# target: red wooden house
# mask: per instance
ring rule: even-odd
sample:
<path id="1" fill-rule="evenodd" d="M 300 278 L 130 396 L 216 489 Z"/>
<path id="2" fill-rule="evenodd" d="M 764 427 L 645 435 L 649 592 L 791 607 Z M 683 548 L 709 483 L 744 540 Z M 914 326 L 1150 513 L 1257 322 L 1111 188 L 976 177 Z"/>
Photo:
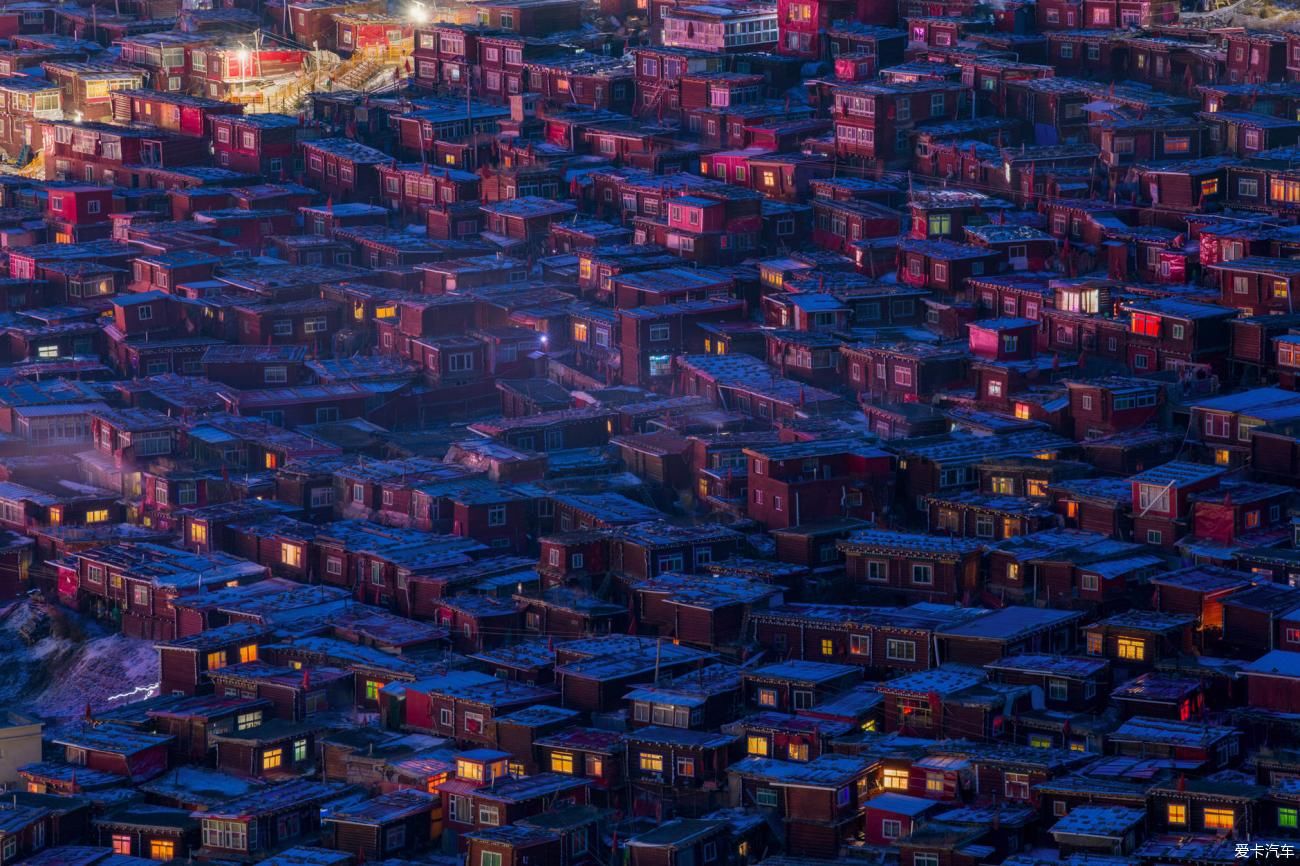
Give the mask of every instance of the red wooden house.
<path id="1" fill-rule="evenodd" d="M 1200 464 L 1173 461 L 1130 477 L 1135 532 L 1137 540 L 1168 548 L 1189 531 L 1192 514 L 1192 494 L 1217 488 L 1224 469 Z"/>

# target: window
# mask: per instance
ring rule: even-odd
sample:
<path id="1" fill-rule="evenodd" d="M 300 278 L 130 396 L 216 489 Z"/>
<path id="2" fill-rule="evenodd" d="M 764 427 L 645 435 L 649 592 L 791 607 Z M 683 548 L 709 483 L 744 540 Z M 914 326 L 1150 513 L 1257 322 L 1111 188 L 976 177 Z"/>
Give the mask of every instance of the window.
<path id="1" fill-rule="evenodd" d="M 1097 574 L 1085 573 L 1080 576 L 1080 586 L 1082 590 L 1092 592 L 1098 591 L 1100 586 L 1100 579 Z"/>
<path id="2" fill-rule="evenodd" d="M 258 644 L 249 644 L 239 647 L 239 657 L 241 663 L 248 663 L 258 661 Z"/>
<path id="3" fill-rule="evenodd" d="M 767 688 L 760 688 L 757 692 L 757 700 L 759 705 L 767 707 L 773 707 L 777 706 L 777 693 L 775 689 Z"/>
<path id="4" fill-rule="evenodd" d="M 482 714 L 467 712 L 464 715 L 464 721 L 463 726 L 465 731 L 471 733 L 482 733 L 484 728 L 484 719 Z"/>
<path id="5" fill-rule="evenodd" d="M 913 564 L 912 567 L 911 579 L 913 584 L 924 585 L 931 585 L 933 582 L 933 573 L 932 566 L 928 564 Z"/>
<path id="6" fill-rule="evenodd" d="M 283 758 L 283 749 L 278 747 L 264 750 L 262 754 L 262 770 L 268 770 L 278 768 L 282 766 Z"/>
<path id="7" fill-rule="evenodd" d="M 503 861 L 501 852 L 482 851 L 480 857 L 480 862 L 479 866 L 502 866 Z"/>
<path id="8" fill-rule="evenodd" d="M 796 743 L 790 742 L 787 748 L 788 758 L 793 761 L 806 762 L 809 758 L 810 751 L 807 743 Z"/>
<path id="9" fill-rule="evenodd" d="M 927 218 L 928 234 L 931 236 L 948 236 L 951 232 L 951 215 L 946 213 L 940 214 L 929 214 Z"/>
<path id="10" fill-rule="evenodd" d="M 506 526 L 507 522 L 507 513 L 505 505 L 493 505 L 488 510 L 488 525 L 494 527 Z"/>
<path id="11" fill-rule="evenodd" d="M 667 324 L 651 324 L 649 331 L 649 339 L 656 342 L 669 340 L 671 335 L 670 326 Z"/>
<path id="12" fill-rule="evenodd" d="M 1138 639 L 1119 637 L 1117 640 L 1117 653 L 1118 657 L 1125 660 L 1142 661 L 1145 656 L 1145 641 Z"/>
<path id="13" fill-rule="evenodd" d="M 693 758 L 687 757 L 677 757 L 675 764 L 676 775 L 679 777 L 692 778 L 695 776 L 695 762 Z"/>
<path id="14" fill-rule="evenodd" d="M 130 856 L 132 853 L 131 836 L 127 835 L 112 835 L 112 848 L 114 853 L 117 854 Z M 10 852 L 5 851 L 5 860 L 8 861 L 10 857 Z M 7 843 L 12 838 L 16 841 L 16 837 L 9 837 L 5 839 Z"/>
<path id="15" fill-rule="evenodd" d="M 1232 809 L 1212 808 L 1206 807 L 1203 812 L 1203 823 L 1206 830 L 1233 830 L 1235 814 Z"/>
<path id="16" fill-rule="evenodd" d="M 940 866 L 939 854 L 935 853 L 914 853 L 912 859 L 912 866 Z"/>
<path id="17" fill-rule="evenodd" d="M 1068 686 L 1068 680 L 1051 679 L 1048 683 L 1048 696 L 1051 700 L 1062 701 L 1068 700 L 1069 691 Z"/>
<path id="18" fill-rule="evenodd" d="M 881 836 L 886 839 L 898 839 L 902 834 L 902 824 L 900 820 L 894 819 L 884 819 L 881 823 Z"/>
<path id="19" fill-rule="evenodd" d="M 764 788 L 760 788 L 755 791 L 755 804 L 761 807 L 776 807 L 778 804 L 778 795 L 776 789 Z"/>
<path id="20" fill-rule="evenodd" d="M 1005 797 L 1009 799 L 1024 800 L 1029 799 L 1029 775 L 1025 773 L 1015 773 L 1007 772 L 1004 776 L 1004 789 Z"/>
<path id="21" fill-rule="evenodd" d="M 1161 545 L 1163 537 L 1161 530 L 1148 530 L 1146 539 L 1148 544 Z"/>
<path id="22" fill-rule="evenodd" d="M 500 814 L 499 807 L 495 805 L 479 805 L 478 823 L 485 826 L 500 826 Z"/>
<path id="23" fill-rule="evenodd" d="M 639 754 L 639 767 L 641 771 L 648 773 L 654 773 L 658 774 L 663 772 L 663 756 L 660 754 L 643 752 Z"/>
<path id="24" fill-rule="evenodd" d="M 886 656 L 888 660 L 909 661 L 916 662 L 916 642 L 898 639 L 888 639 L 886 645 Z"/>
<path id="25" fill-rule="evenodd" d="M 550 759 L 550 768 L 552 772 L 572 775 L 574 772 L 574 756 L 572 753 L 560 752 L 552 752 Z"/>
<path id="26" fill-rule="evenodd" d="M 109 513 L 107 509 L 97 509 L 86 512 L 86 523 L 91 524 L 108 522 L 109 518 Z"/>
<path id="27" fill-rule="evenodd" d="M 887 572 L 888 562 L 880 560 L 869 560 L 867 563 L 867 579 L 870 581 L 882 582 L 887 580 Z"/>
<path id="28" fill-rule="evenodd" d="M 769 742 L 767 737 L 760 735 L 749 734 L 746 739 L 747 754 L 757 756 L 767 757 L 769 754 Z"/>
<path id="29" fill-rule="evenodd" d="M 308 741 L 305 739 L 300 739 L 293 742 L 293 759 L 295 763 L 301 763 L 307 760 L 308 754 Z M 371 683 L 367 685 L 379 685 Z"/>
<path id="30" fill-rule="evenodd" d="M 884 768 L 882 776 L 882 784 L 885 789 L 890 790 L 906 791 L 909 786 L 909 770 L 902 768 Z"/>
<path id="31" fill-rule="evenodd" d="M 1278 807 L 1277 822 L 1279 828 L 1297 829 L 1300 825 L 1300 811 L 1293 807 Z"/>
<path id="32" fill-rule="evenodd" d="M 247 850 L 249 841 L 249 826 L 242 822 L 211 819 L 203 820 L 203 843 L 204 847 L 221 848 L 232 850 Z"/>
<path id="33" fill-rule="evenodd" d="M 834 639 L 821 639 L 820 644 L 820 648 L 822 656 L 829 656 L 834 655 L 835 651 Z"/>
<path id="34" fill-rule="evenodd" d="M 302 561 L 302 548 L 295 544 L 281 543 L 281 560 L 282 564 L 295 568 L 301 567 Z"/>
<path id="35" fill-rule="evenodd" d="M 262 725 L 263 713 L 261 709 L 247 713 L 240 714 L 236 716 L 236 731 L 244 731 Z"/>
<path id="36" fill-rule="evenodd" d="M 946 783 L 943 773 L 929 772 L 926 775 L 926 789 L 927 793 L 944 793 L 946 789 Z"/>
<path id="37" fill-rule="evenodd" d="M 1160 512 L 1169 512 L 1169 491 L 1168 487 L 1152 484 L 1139 484 L 1139 506 L 1142 511 L 1152 510 Z M 1208 421 L 1210 416 L 1206 416 Z"/>

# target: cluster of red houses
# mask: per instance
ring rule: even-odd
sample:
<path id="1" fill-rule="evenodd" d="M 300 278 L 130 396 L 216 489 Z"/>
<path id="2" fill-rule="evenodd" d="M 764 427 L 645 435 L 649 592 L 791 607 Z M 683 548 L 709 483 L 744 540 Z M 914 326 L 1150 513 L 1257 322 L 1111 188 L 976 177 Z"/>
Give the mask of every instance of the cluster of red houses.
<path id="1" fill-rule="evenodd" d="M 27 694 L 0 713 L 0 866 L 144 866 L 149 862 L 311 866 L 806 866 L 833 861 L 903 866 L 1220 865 L 1300 842 L 1300 543 L 1300 168 L 1300 31 L 1227 27 L 1166 0 L 926 0 L 482 0 L 395 10 L 375 0 L 20 2 L 0 6 L 0 197 L 0 642 L 32 643 L 31 664 L 55 668 L 83 632 L 156 651 L 157 662 L 106 692 L 89 680 L 74 714 Z"/>

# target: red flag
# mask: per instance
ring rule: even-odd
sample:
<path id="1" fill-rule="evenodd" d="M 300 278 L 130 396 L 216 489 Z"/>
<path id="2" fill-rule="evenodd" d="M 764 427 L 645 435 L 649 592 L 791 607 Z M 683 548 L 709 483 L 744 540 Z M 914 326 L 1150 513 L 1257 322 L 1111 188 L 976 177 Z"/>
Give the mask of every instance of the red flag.
<path id="1" fill-rule="evenodd" d="M 304 667 L 302 671 L 302 689 L 305 691 L 310 690 L 310 671 L 308 668 Z"/>
<path id="2" fill-rule="evenodd" d="M 326 208 L 329 213 L 333 215 L 334 207 L 333 201 L 332 196 L 327 197 Z"/>

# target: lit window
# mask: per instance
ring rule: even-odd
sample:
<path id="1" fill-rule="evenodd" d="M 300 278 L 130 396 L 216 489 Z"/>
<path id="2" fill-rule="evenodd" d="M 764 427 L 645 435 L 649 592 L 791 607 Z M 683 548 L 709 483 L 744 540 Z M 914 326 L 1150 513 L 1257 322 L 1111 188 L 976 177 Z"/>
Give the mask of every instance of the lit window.
<path id="1" fill-rule="evenodd" d="M 1290 807 L 1278 807 L 1277 822 L 1279 828 L 1297 829 L 1300 824 L 1300 813 L 1296 808 Z"/>
<path id="2" fill-rule="evenodd" d="M 562 752 L 553 752 L 550 758 L 550 768 L 552 772 L 572 775 L 574 772 L 574 754 Z"/>
<path id="3" fill-rule="evenodd" d="M 1100 655 L 1103 651 L 1103 637 L 1100 633 L 1094 632 L 1089 632 L 1086 636 L 1086 643 L 1087 653 L 1091 655 Z"/>
<path id="4" fill-rule="evenodd" d="M 258 661 L 258 648 L 257 644 L 251 644 L 240 647 L 239 651 L 240 663 L 246 663 Z"/>
<path id="5" fill-rule="evenodd" d="M 224 651 L 209 652 L 206 658 L 208 670 L 218 670 L 226 666 L 226 656 Z"/>
<path id="6" fill-rule="evenodd" d="M 379 697 L 379 693 L 383 686 L 380 682 L 370 680 L 365 681 L 365 697 L 367 701 L 377 701 Z"/>
<path id="7" fill-rule="evenodd" d="M 1121 637 L 1117 639 L 1117 651 L 1118 657 L 1125 660 L 1140 661 L 1144 659 L 1145 655 L 1145 642 L 1139 639 L 1127 638 Z"/>
<path id="8" fill-rule="evenodd" d="M 205 524 L 199 523 L 193 523 L 190 527 L 190 534 L 191 542 L 195 544 L 206 544 L 207 540 L 207 528 Z"/>
<path id="9" fill-rule="evenodd" d="M 292 567 L 301 567 L 302 552 L 302 548 L 297 545 L 286 543 L 281 543 L 281 560 L 283 564 Z"/>
<path id="10" fill-rule="evenodd" d="M 639 767 L 643 772 L 654 773 L 662 773 L 664 760 L 662 754 L 642 752 L 639 756 Z"/>
<path id="11" fill-rule="evenodd" d="M 907 790 L 909 786 L 909 771 L 906 769 L 894 768 L 887 768 L 883 770 L 882 780 L 882 784 L 885 789 L 892 790 Z"/>
<path id="12" fill-rule="evenodd" d="M 283 748 L 266 749 L 262 755 L 262 769 L 266 770 L 278 768 L 282 765 L 283 757 Z"/>
<path id="13" fill-rule="evenodd" d="M 1235 814 L 1233 810 L 1217 808 L 1205 808 L 1203 813 L 1205 830 L 1233 830 Z"/>
<path id="14" fill-rule="evenodd" d="M 760 688 L 758 691 L 758 702 L 760 706 L 775 707 L 777 704 L 777 694 L 775 689 Z"/>
<path id="15" fill-rule="evenodd" d="M 747 735 L 746 745 L 747 747 L 747 753 L 751 755 L 767 757 L 769 753 L 769 742 L 767 738 L 762 735 Z"/>
<path id="16" fill-rule="evenodd" d="M 820 641 L 821 653 L 824 656 L 834 655 L 835 649 L 833 639 L 823 639 Z"/>
<path id="17" fill-rule="evenodd" d="M 86 512 L 86 522 L 90 524 L 107 522 L 109 519 L 109 513 L 107 509 L 97 509 Z"/>
<path id="18" fill-rule="evenodd" d="M 131 840 L 131 836 L 127 835 L 112 835 L 112 848 L 114 853 L 128 856 L 132 854 Z"/>

